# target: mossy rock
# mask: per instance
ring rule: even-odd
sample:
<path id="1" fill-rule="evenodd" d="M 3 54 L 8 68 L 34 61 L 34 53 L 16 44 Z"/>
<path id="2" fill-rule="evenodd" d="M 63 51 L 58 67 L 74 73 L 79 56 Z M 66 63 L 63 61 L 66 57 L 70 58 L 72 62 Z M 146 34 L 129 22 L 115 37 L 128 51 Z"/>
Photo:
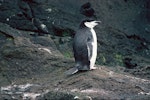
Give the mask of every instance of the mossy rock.
<path id="1" fill-rule="evenodd" d="M 66 92 L 67 93 L 63 92 L 50 92 L 46 94 L 45 94 L 42 100 L 74 100 L 74 96 L 73 95 Z"/>

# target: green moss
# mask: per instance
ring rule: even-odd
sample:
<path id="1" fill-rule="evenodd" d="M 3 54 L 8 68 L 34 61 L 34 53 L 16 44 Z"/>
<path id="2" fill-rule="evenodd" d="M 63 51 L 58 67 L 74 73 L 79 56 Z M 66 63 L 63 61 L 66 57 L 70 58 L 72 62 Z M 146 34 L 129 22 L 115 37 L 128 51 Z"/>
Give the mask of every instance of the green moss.
<path id="1" fill-rule="evenodd" d="M 9 41 L 12 41 L 14 39 L 10 37 L 6 39 Z"/>
<path id="2" fill-rule="evenodd" d="M 122 55 L 119 53 L 108 54 L 106 53 L 102 53 L 98 54 L 96 63 L 99 64 L 110 66 L 108 65 L 113 66 L 119 65 L 117 66 L 123 66 L 124 65 L 123 62 L 123 55 Z"/>
<path id="3" fill-rule="evenodd" d="M 96 64 L 104 64 L 105 65 L 107 61 L 105 54 L 102 54 L 102 53 L 97 56 Z"/>
<path id="4" fill-rule="evenodd" d="M 105 56 L 102 56 L 102 62 L 105 63 L 106 63 L 106 59 Z"/>
<path id="5" fill-rule="evenodd" d="M 123 66 L 123 56 L 120 54 L 119 55 L 118 53 L 114 54 L 115 58 L 114 56 L 116 64 L 117 65 Z"/>
<path id="6" fill-rule="evenodd" d="M 70 32 L 66 31 L 65 31 L 62 33 L 63 37 L 71 35 L 70 34 Z"/>
<path id="7" fill-rule="evenodd" d="M 68 58 L 72 58 L 73 57 L 72 53 L 68 51 L 69 52 L 65 52 L 63 53 L 64 57 Z"/>

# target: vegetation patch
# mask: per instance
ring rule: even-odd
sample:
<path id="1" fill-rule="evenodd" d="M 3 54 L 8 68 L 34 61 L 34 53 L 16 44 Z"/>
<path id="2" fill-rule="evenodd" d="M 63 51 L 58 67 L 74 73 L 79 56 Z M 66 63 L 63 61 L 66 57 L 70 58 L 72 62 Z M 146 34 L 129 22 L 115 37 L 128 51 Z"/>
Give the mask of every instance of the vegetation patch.
<path id="1" fill-rule="evenodd" d="M 57 26 L 53 26 L 54 35 L 62 37 L 69 36 L 73 37 L 75 33 L 74 30 L 73 30 L 69 28 L 65 28 Z"/>

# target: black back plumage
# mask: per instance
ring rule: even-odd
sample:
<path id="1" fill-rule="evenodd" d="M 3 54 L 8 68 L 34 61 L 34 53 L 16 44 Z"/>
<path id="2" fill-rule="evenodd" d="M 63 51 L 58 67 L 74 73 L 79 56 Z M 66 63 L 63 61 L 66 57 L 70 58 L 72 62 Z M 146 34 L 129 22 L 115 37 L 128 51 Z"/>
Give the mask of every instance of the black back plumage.
<path id="1" fill-rule="evenodd" d="M 90 64 L 89 59 L 87 43 L 88 42 L 92 41 L 93 37 L 92 39 L 92 34 L 90 30 L 90 28 L 86 27 L 84 24 L 85 21 L 92 21 L 90 20 L 86 20 L 82 21 L 77 32 L 76 32 L 73 43 L 73 48 L 75 61 L 79 63 L 83 66 L 85 65 L 89 65 Z"/>

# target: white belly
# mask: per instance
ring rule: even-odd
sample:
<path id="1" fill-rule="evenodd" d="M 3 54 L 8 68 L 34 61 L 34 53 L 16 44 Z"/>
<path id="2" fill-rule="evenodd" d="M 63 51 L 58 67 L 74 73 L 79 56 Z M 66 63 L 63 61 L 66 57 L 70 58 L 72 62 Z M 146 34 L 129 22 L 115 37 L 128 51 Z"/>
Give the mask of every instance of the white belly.
<path id="1" fill-rule="evenodd" d="M 93 48 L 92 52 L 93 50 L 92 55 L 92 56 L 90 60 L 91 64 L 90 62 L 90 68 L 94 67 L 97 55 L 97 37 L 95 32 L 92 28 L 91 31 L 93 34 L 92 33 L 93 39 L 93 44 L 92 42 L 93 47 L 92 50 Z"/>

